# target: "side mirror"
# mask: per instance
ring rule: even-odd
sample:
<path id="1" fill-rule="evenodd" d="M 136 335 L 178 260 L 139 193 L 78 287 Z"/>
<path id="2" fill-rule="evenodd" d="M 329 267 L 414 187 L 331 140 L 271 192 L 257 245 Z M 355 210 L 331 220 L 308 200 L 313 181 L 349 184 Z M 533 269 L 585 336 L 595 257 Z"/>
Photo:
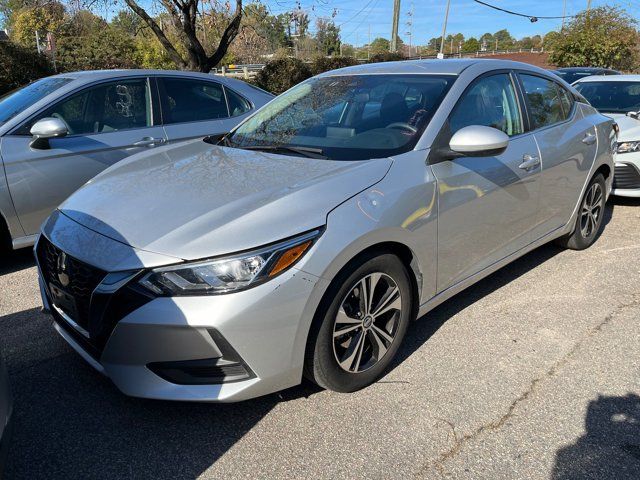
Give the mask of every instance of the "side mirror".
<path id="1" fill-rule="evenodd" d="M 41 119 L 34 124 L 31 129 L 30 132 L 33 138 L 30 144 L 31 148 L 38 149 L 46 149 L 50 148 L 49 139 L 64 137 L 69 133 L 68 128 L 64 121 L 58 118 L 50 117 Z"/>
<path id="2" fill-rule="evenodd" d="M 458 130 L 452 137 L 449 144 L 451 151 L 464 156 L 493 156 L 498 155 L 504 152 L 508 146 L 509 142 L 509 137 L 503 132 L 494 128 L 485 126 L 473 125 Z"/>

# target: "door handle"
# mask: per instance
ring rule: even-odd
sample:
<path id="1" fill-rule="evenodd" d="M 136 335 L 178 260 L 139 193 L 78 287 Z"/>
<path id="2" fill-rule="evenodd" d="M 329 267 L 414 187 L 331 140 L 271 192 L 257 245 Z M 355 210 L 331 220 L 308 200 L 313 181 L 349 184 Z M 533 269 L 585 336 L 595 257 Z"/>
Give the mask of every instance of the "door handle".
<path id="1" fill-rule="evenodd" d="M 166 140 L 163 138 L 144 137 L 140 140 L 134 143 L 133 144 L 134 147 L 152 147 L 163 144 Z"/>
<path id="2" fill-rule="evenodd" d="M 540 165 L 540 160 L 538 156 L 525 154 L 523 157 L 523 163 L 519 164 L 519 168 L 528 171 L 530 171 L 536 168 Z"/>
<path id="3" fill-rule="evenodd" d="M 593 145 L 596 141 L 596 135 L 589 133 L 587 133 L 582 140 L 583 143 L 587 145 Z"/>

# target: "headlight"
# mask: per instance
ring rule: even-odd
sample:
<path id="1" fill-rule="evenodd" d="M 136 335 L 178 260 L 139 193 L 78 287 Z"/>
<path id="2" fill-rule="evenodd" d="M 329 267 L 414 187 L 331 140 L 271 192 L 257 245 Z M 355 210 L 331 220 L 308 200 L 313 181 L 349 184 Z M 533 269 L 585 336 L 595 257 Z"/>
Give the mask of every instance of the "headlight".
<path id="1" fill-rule="evenodd" d="M 632 141 L 628 142 L 618 142 L 616 148 L 616 152 L 621 154 L 624 153 L 629 153 L 636 152 L 640 151 L 640 141 Z"/>
<path id="2" fill-rule="evenodd" d="M 144 287 L 157 295 L 167 296 L 221 294 L 240 290 L 255 286 L 276 276 L 294 265 L 310 248 L 322 231 L 316 230 L 285 241 L 246 253 L 222 258 L 157 268 L 145 275 L 139 282 Z"/>

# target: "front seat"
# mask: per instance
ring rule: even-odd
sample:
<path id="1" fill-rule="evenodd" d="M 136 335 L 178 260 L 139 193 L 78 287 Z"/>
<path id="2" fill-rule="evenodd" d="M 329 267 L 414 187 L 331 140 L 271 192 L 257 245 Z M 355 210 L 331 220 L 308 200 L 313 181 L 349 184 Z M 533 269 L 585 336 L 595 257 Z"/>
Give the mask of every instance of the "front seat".
<path id="1" fill-rule="evenodd" d="M 396 92 L 390 92 L 382 99 L 380 110 L 380 126 L 385 127 L 393 123 L 398 122 L 406 123 L 409 119 L 410 113 L 403 96 Z"/>

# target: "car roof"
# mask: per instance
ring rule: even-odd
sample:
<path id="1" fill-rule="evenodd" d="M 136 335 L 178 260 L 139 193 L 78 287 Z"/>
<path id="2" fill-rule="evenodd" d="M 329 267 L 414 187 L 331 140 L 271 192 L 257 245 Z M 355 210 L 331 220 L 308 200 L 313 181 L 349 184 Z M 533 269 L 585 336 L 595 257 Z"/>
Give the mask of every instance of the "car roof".
<path id="1" fill-rule="evenodd" d="M 474 58 L 470 59 L 445 59 L 411 60 L 387 62 L 365 64 L 347 67 L 323 73 L 317 77 L 343 75 L 386 74 L 441 74 L 458 75 L 471 66 L 480 64 L 488 70 L 501 69 L 511 69 L 515 68 L 536 71 L 544 71 L 532 65 L 509 60 L 489 59 L 481 59 Z"/>
<path id="2" fill-rule="evenodd" d="M 70 72 L 63 73 L 53 76 L 56 77 L 60 77 L 78 79 L 85 79 L 89 81 L 104 79 L 146 75 L 174 75 L 200 77 L 211 78 L 212 75 L 198 72 L 194 72 L 175 70 L 132 69 L 114 69 L 110 70 L 93 70 Z"/>
<path id="3" fill-rule="evenodd" d="M 630 81 L 635 82 L 640 82 L 640 75 L 627 74 L 625 75 L 609 75 L 605 76 L 597 75 L 585 77 L 576 81 L 576 83 L 597 82 L 626 82 Z"/>
<path id="4" fill-rule="evenodd" d="M 597 72 L 606 71 L 615 71 L 615 70 L 607 68 L 601 67 L 561 67 L 553 71 L 568 72 L 582 72 L 599 71 Z"/>

